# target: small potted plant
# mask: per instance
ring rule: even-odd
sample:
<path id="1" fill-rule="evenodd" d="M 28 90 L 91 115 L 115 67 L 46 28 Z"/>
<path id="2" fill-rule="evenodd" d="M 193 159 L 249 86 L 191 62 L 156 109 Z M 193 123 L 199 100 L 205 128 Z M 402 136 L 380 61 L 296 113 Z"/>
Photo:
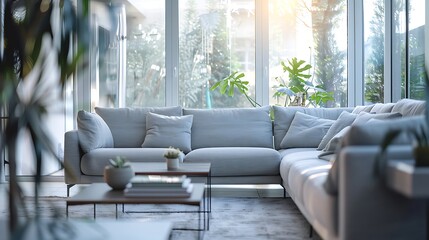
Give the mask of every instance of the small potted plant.
<path id="1" fill-rule="evenodd" d="M 125 189 L 127 185 L 130 181 L 131 179 L 134 175 L 134 173 L 129 162 L 123 157 L 118 156 L 114 159 L 109 159 L 109 161 L 110 165 L 107 165 L 104 170 L 104 179 L 105 181 L 112 189 L 117 190 L 121 190 Z"/>
<path id="2" fill-rule="evenodd" d="M 164 156 L 166 159 L 167 165 L 167 169 L 170 170 L 174 170 L 178 169 L 179 165 L 179 158 L 182 152 L 181 153 L 180 149 L 172 147 L 170 147 L 165 151 Z"/>

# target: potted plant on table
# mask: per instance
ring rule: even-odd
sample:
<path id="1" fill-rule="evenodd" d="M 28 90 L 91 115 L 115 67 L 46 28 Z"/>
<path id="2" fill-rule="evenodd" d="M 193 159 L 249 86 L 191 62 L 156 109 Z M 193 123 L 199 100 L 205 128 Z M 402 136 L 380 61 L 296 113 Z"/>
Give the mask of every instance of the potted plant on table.
<path id="1" fill-rule="evenodd" d="M 179 148 L 170 147 L 165 151 L 164 156 L 166 160 L 168 170 L 175 170 L 179 168 L 179 160 L 180 156 L 182 153 Z"/>
<path id="2" fill-rule="evenodd" d="M 117 190 L 121 190 L 125 189 L 127 185 L 130 181 L 131 179 L 134 175 L 134 173 L 129 162 L 127 161 L 125 157 L 122 157 L 118 156 L 114 159 L 109 159 L 109 161 L 110 165 L 107 165 L 104 170 L 104 179 L 105 181 L 112 189 Z"/>

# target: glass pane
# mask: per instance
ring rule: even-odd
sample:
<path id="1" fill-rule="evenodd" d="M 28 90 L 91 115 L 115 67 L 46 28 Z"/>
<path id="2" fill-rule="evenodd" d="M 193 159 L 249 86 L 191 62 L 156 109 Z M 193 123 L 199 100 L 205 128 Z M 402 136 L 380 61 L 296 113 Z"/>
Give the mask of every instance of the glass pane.
<path id="1" fill-rule="evenodd" d="M 401 98 L 405 98 L 407 96 L 406 91 L 406 61 L 405 47 L 406 39 L 406 21 L 405 0 L 396 0 L 392 2 L 393 16 L 392 29 L 393 27 L 392 40 L 392 82 L 395 83 L 401 82 Z"/>
<path id="2" fill-rule="evenodd" d="M 236 71 L 245 73 L 244 81 L 249 81 L 249 96 L 255 98 L 254 84 L 255 60 L 255 31 L 254 0 L 232 0 L 228 1 L 198 0 L 180 0 L 179 6 L 179 102 L 183 107 L 200 108 L 243 107 L 251 105 L 241 93 L 235 91 L 234 96 L 221 95 L 218 90 L 210 91 L 211 86 Z"/>
<path id="3" fill-rule="evenodd" d="M 118 41 L 116 26 L 110 22 L 110 19 L 104 3 L 92 1 L 90 6 L 92 27 L 90 35 L 92 44 L 90 53 L 90 71 L 89 71 L 91 82 L 91 110 L 98 106 L 107 107 L 118 107 L 118 89 L 120 73 L 120 64 L 119 60 L 120 48 L 119 46 L 122 41 Z M 119 15 L 121 8 L 119 6 L 115 9 Z"/>
<path id="4" fill-rule="evenodd" d="M 409 98 L 418 99 L 424 99 L 425 95 L 424 91 L 426 74 L 425 69 L 425 1 L 417 0 L 409 0 L 410 7 L 409 18 L 409 46 L 408 46 L 410 58 L 409 63 L 409 85 L 410 93 Z"/>
<path id="5" fill-rule="evenodd" d="M 302 72 L 308 76 L 301 79 L 311 83 L 304 84 L 305 106 L 316 106 L 335 107 L 347 105 L 347 1 L 343 0 L 325 1 L 315 1 L 305 0 L 301 1 L 279 0 L 270 0 L 269 5 L 269 61 L 270 97 L 270 104 L 285 105 L 298 104 L 303 101 L 294 98 L 298 91 L 291 92 L 286 89 L 293 90 L 296 85 L 289 72 L 283 70 L 282 61 L 289 66 L 288 61 L 295 57 L 299 60 L 306 61 L 299 69 L 306 64 L 310 64 L 311 68 Z M 320 101 L 323 96 L 333 96 L 334 100 L 326 103 Z M 327 90 L 327 94 L 322 91 L 317 92 L 311 85 Z M 298 100 L 295 104 L 293 100 Z"/>
<path id="6" fill-rule="evenodd" d="M 165 1 L 153 0 L 129 0 L 130 4 L 126 5 L 127 13 L 127 31 L 126 62 L 126 97 L 125 101 L 127 107 L 161 106 L 165 106 Z"/>
<path id="7" fill-rule="evenodd" d="M 385 13 L 384 0 L 365 0 L 364 3 L 364 88 L 364 104 L 380 103 L 384 103 L 384 49 L 385 27 Z"/>

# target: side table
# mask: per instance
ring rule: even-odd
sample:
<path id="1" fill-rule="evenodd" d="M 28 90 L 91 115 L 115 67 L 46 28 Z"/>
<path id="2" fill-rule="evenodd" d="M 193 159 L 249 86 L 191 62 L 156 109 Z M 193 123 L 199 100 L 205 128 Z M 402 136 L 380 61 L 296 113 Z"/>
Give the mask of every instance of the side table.
<path id="1" fill-rule="evenodd" d="M 429 239 L 429 173 L 429 167 L 414 167 L 414 160 L 390 160 L 387 165 L 386 180 L 388 187 L 406 197 L 412 199 L 420 199 L 425 200 L 426 208 L 426 239 Z"/>

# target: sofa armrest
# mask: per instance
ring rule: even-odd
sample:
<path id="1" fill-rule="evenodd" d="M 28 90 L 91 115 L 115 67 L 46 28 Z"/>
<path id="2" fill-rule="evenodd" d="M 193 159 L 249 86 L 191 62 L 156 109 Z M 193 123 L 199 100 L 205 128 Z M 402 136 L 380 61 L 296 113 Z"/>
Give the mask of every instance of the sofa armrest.
<path id="1" fill-rule="evenodd" d="M 80 166 L 81 157 L 83 153 L 79 145 L 78 130 L 72 130 L 65 133 L 64 146 L 64 166 L 65 184 L 74 184 L 79 183 L 82 175 L 81 171 Z"/>
<path id="2" fill-rule="evenodd" d="M 339 211 L 339 239 L 425 239 L 425 233 L 426 229 L 425 222 L 426 213 L 424 200 L 420 199 L 409 199 L 395 192 L 387 187 L 383 177 L 378 176 L 375 171 L 376 161 L 376 156 L 380 149 L 378 146 L 350 146 L 345 148 L 341 151 L 338 160 L 339 167 L 339 189 L 338 193 Z M 411 146 L 395 146 L 388 150 L 387 158 L 406 159 L 412 157 Z"/>

